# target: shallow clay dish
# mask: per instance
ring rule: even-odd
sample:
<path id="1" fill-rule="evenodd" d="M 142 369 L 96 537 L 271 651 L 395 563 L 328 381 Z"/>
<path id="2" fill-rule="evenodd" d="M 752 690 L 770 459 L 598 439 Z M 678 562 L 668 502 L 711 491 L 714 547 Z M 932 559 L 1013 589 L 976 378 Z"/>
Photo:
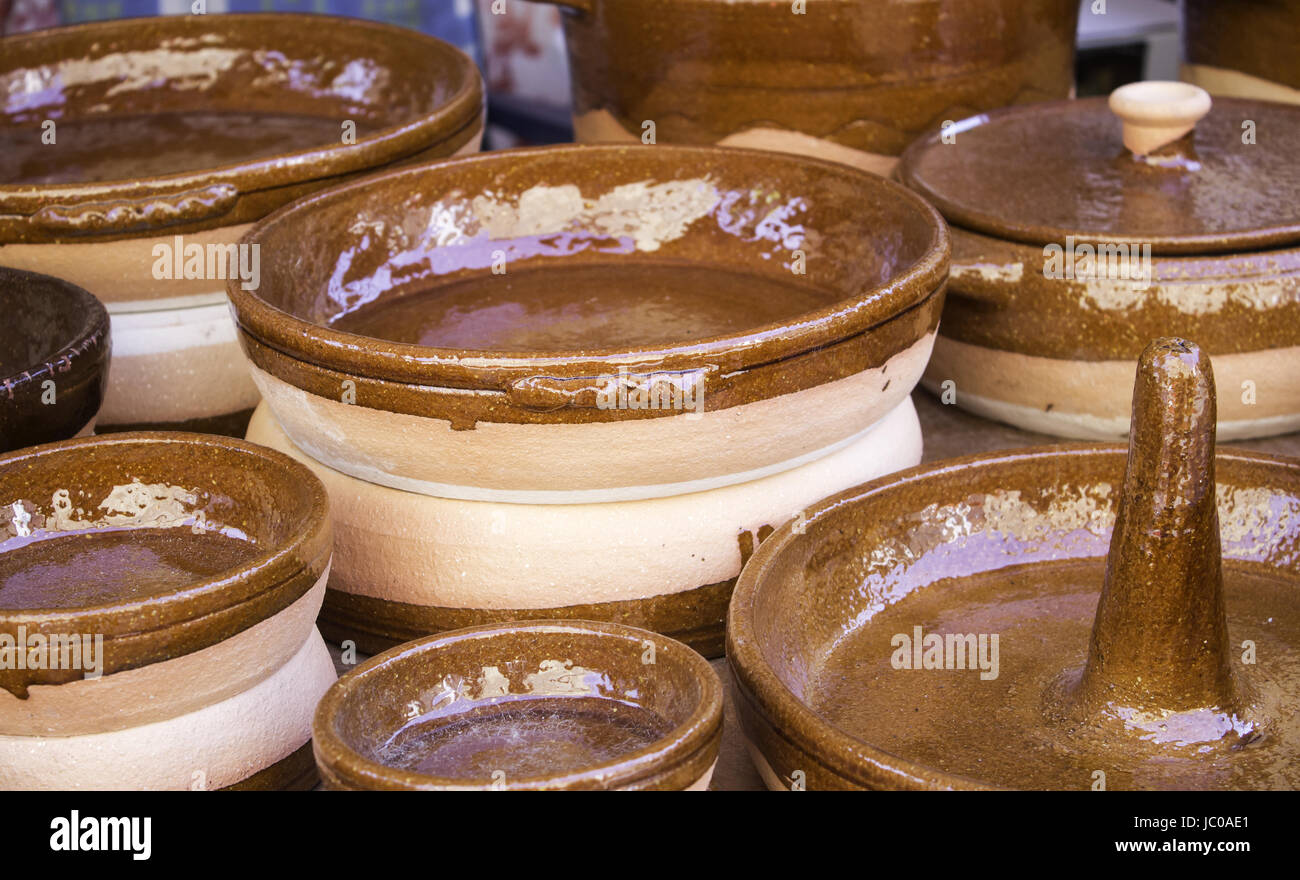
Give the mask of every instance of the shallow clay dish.
<path id="1" fill-rule="evenodd" d="M 0 370 L 0 452 L 67 438 L 93 429 L 107 381 L 111 347 L 108 315 L 101 303 L 83 289 L 52 277 L 0 268 Z"/>
<path id="2" fill-rule="evenodd" d="M 125 433 L 43 445 L 0 457 L 0 660 L 0 787 L 11 789 L 302 787 L 314 783 L 309 745 L 311 711 L 334 677 L 332 662 L 314 623 L 325 589 L 331 538 L 325 490 L 307 469 L 276 452 L 238 440 L 191 434 Z M 42 662 L 18 662 L 24 646 Z"/>
<path id="3" fill-rule="evenodd" d="M 1300 173 L 1291 145 L 1300 139 L 1300 106 L 1210 97 L 1189 84 L 1149 82 L 1125 86 L 1106 99 L 1088 99 L 997 111 L 963 121 L 951 144 L 937 133 L 917 141 L 904 155 L 899 171 L 903 180 L 938 206 L 953 227 L 953 267 L 942 327 L 923 384 L 964 408 L 1030 430 L 1083 439 L 1120 439 L 1128 429 L 1131 363 L 1149 339 L 1169 333 L 1195 339 L 1213 356 L 1221 390 L 1219 436 L 1226 440 L 1283 433 L 1300 428 L 1300 377 L 1292 367 L 1300 356 Z"/>
<path id="4" fill-rule="evenodd" d="M 169 16 L 88 24 L 10 36 L 0 43 L 0 264 L 63 277 L 99 296 L 112 314 L 118 354 L 100 425 L 175 425 L 240 432 L 257 398 L 237 350 L 224 294 L 230 252 L 250 223 L 302 195 L 386 165 L 476 150 L 482 129 L 482 87 L 473 61 L 448 44 L 416 32 L 372 22 L 319 16 L 222 14 Z M 252 283 L 256 257 L 245 253 L 233 271 Z"/>
<path id="5" fill-rule="evenodd" d="M 565 146 L 488 154 L 387 173 L 297 202 L 256 225 L 244 241 L 262 247 L 262 284 L 255 292 L 229 284 L 244 347 L 263 395 L 294 444 L 327 466 L 371 483 L 442 497 L 522 503 L 587 503 L 683 494 L 756 479 L 824 456 L 864 435 L 908 396 L 930 352 L 943 295 L 949 241 L 938 213 L 899 185 L 851 168 L 805 158 L 709 147 Z"/>
<path id="6" fill-rule="evenodd" d="M 769 787 L 922 789 L 994 787 L 1088 789 L 1294 788 L 1300 783 L 1299 676 L 1292 660 L 1299 642 L 1297 524 L 1300 520 L 1300 462 L 1238 451 L 1214 453 L 1214 387 L 1208 361 L 1192 343 L 1167 338 L 1148 347 L 1139 366 L 1130 447 L 1074 444 L 950 460 L 881 479 L 827 501 L 811 512 L 800 535 L 785 526 L 759 548 L 739 580 L 729 614 L 728 651 L 738 708 L 751 752 Z"/>
<path id="7" fill-rule="evenodd" d="M 1300 7 L 1286 0 L 1183 0 L 1184 79 L 1218 95 L 1300 103 L 1300 54 L 1296 50 L 1300 42 Z"/>
<path id="8" fill-rule="evenodd" d="M 883 0 L 809 0 L 805 3 L 710 0 L 551 0 L 568 10 L 564 23 L 572 79 L 576 139 L 585 142 L 716 143 L 808 154 L 887 174 L 910 139 L 939 123 L 1008 104 L 1065 98 L 1071 93 L 1078 3 L 1073 0 L 925 0 L 900 3 Z"/>
<path id="9" fill-rule="evenodd" d="M 313 744 L 322 780 L 328 789 L 436 790 L 455 789 L 545 790 L 550 789 L 706 790 L 716 762 L 722 731 L 722 686 L 708 662 L 679 642 L 637 628 L 585 621 L 539 621 L 459 630 L 402 645 L 369 660 L 340 679 L 321 700 L 313 724 Z"/>

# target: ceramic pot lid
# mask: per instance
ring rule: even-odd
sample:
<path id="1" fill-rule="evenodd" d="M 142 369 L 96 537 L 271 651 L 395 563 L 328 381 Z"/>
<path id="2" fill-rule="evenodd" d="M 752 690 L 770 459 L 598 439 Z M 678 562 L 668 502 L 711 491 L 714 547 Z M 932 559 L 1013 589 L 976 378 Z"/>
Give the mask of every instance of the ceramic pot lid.
<path id="1" fill-rule="evenodd" d="M 1211 99 L 1203 90 L 1187 84 L 1148 82 L 1122 87 L 1111 96 L 1015 107 L 971 117 L 916 141 L 905 152 L 898 170 L 902 180 L 937 206 L 951 223 L 977 232 L 1030 244 L 1064 244 L 1068 235 L 1077 241 L 1150 243 L 1155 254 L 1232 253 L 1300 242 L 1300 163 L 1296 162 L 1295 144 L 1300 140 L 1300 106 L 1226 98 Z"/>

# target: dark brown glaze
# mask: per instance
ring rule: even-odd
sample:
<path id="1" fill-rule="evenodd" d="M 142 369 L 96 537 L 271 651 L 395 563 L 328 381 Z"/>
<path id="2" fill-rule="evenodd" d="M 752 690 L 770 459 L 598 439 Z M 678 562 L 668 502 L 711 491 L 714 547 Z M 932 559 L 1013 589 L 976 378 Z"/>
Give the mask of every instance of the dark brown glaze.
<path id="1" fill-rule="evenodd" d="M 932 132 L 909 146 L 899 165 L 899 178 L 937 206 L 952 225 L 999 238 L 1036 245 L 1065 244 L 1067 235 L 1082 241 L 1150 243 L 1154 254 L 1205 254 L 1261 250 L 1300 241 L 1300 214 L 1295 210 L 1300 174 L 1290 145 L 1300 138 L 1300 106 L 1219 97 L 1191 133 L 1162 152 L 1160 164 L 1135 158 L 1123 145 L 1120 122 L 1101 97 L 1078 100 L 994 111 L 958 124 L 954 142 L 944 144 L 941 132 Z M 1255 122 L 1256 142 L 1244 143 L 1243 122 Z"/>
<path id="2" fill-rule="evenodd" d="M 735 579 L 679 592 L 639 599 L 537 609 L 473 609 L 415 605 L 365 596 L 332 587 L 328 588 L 318 623 L 322 636 L 337 644 L 349 639 L 364 653 L 377 653 L 422 636 L 468 627 L 515 621 L 546 619 L 609 621 L 662 633 L 711 658 L 722 656 L 724 648 L 724 620 Z"/>
<path id="3" fill-rule="evenodd" d="M 1291 660 L 1300 636 L 1293 595 L 1300 580 L 1300 464 L 1292 460 L 1226 450 L 1211 458 L 1215 418 L 1212 377 L 1200 350 L 1180 340 L 1161 340 L 1144 356 L 1135 400 L 1132 447 L 1070 444 L 950 460 L 882 478 L 818 504 L 803 520 L 801 534 L 785 525 L 758 548 L 738 581 L 728 617 L 728 653 L 745 733 L 771 768 L 777 784 L 822 788 L 1091 788 L 1103 772 L 1107 788 L 1293 788 L 1300 784 L 1300 731 L 1294 723 L 1300 676 Z M 998 635 L 1002 651 L 997 675 L 986 680 L 975 667 L 910 668 L 894 654 L 918 626 L 926 636 Z"/>
<path id="4" fill-rule="evenodd" d="M 619 371 L 706 371 L 704 408 L 712 411 L 810 387 L 884 363 L 934 329 L 941 303 L 949 247 L 945 228 L 932 208 L 889 181 L 842 165 L 754 151 L 691 147 L 563 146 L 485 154 L 381 175 L 296 203 L 255 226 L 243 241 L 262 245 L 262 285 L 256 292 L 229 285 L 245 350 L 255 365 L 304 390 L 337 400 L 344 380 L 354 381 L 358 406 L 448 419 L 461 428 L 482 421 L 533 423 L 594 421 L 671 416 L 671 410 L 599 409 L 593 402 L 601 379 Z M 662 344 L 617 348 L 596 334 L 585 347 L 545 353 L 424 347 L 360 337 L 329 326 L 342 313 L 379 300 L 399 298 L 438 282 L 501 284 L 511 273 L 555 267 L 632 275 L 634 265 L 688 263 L 784 286 L 794 278 L 791 262 L 799 249 L 806 255 L 806 274 L 797 280 L 818 308 L 765 324 L 760 315 L 740 332 L 709 336 L 705 327 Z M 489 239 L 473 220 L 472 198 L 486 192 L 507 203 L 536 186 L 576 185 L 590 201 L 622 185 L 692 181 L 707 179 L 718 197 L 712 209 L 653 251 L 637 251 L 631 238 L 579 223 L 561 234 Z M 431 236 L 449 234 L 433 220 L 451 221 L 469 241 L 437 245 Z M 493 251 L 505 257 L 506 275 L 491 274 Z M 625 303 L 633 291 L 619 291 L 612 301 Z M 454 390 L 467 388 L 494 393 L 467 395 Z"/>
<path id="5" fill-rule="evenodd" d="M 213 434 L 241 438 L 246 435 L 254 409 L 246 409 L 233 413 L 187 420 L 175 423 L 96 424 L 96 433 L 100 434 L 145 431 L 166 431 Z"/>
<path id="6" fill-rule="evenodd" d="M 1136 358 L 1150 339 L 1168 333 L 1196 339 L 1212 356 L 1300 345 L 1300 249 L 1292 248 L 1210 256 L 1152 256 L 1150 288 L 1135 294 L 1126 307 L 1099 308 L 1088 301 L 1084 281 L 1045 277 L 1046 258 L 1041 246 L 1006 241 L 956 228 L 952 229 L 954 272 L 949 284 L 943 312 L 942 335 L 971 345 L 1044 357 L 1088 361 Z M 1015 278 L 981 277 L 966 266 L 1021 267 Z M 1178 295 L 1190 285 L 1203 285 L 1204 293 L 1187 299 L 1190 307 L 1181 309 L 1162 294 Z M 1277 296 L 1260 296 L 1260 292 L 1276 290 Z M 1206 308 L 1196 314 L 1197 298 Z M 1212 298 L 1223 300 L 1209 308 Z"/>
<path id="7" fill-rule="evenodd" d="M 8 174 L 0 176 L 0 243 L 111 239 L 168 232 L 183 233 L 250 222 L 307 193 L 383 165 L 453 155 L 481 132 L 483 101 L 481 79 L 471 60 L 453 46 L 414 31 L 363 20 L 287 14 L 225 14 L 218 16 L 171 16 L 85 24 L 0 38 L 0 94 L 11 95 L 0 116 L 0 148 Z M 55 144 L 42 143 L 43 121 L 55 121 Z M 343 122 L 356 123 L 356 143 L 343 143 Z M 115 144 L 111 152 L 100 148 L 107 137 Z"/>
<path id="8" fill-rule="evenodd" d="M 85 290 L 57 278 L 0 267 L 0 374 L 0 452 L 71 437 L 83 429 L 98 413 L 106 386 L 111 347 L 109 317 L 103 305 Z"/>
<path id="9" fill-rule="evenodd" d="M 1300 9 L 1286 0 L 1183 0 L 1183 34 L 1184 56 L 1189 63 L 1230 69 L 1300 89 L 1300 60 L 1296 48 L 1300 43 Z"/>
<path id="10" fill-rule="evenodd" d="M 319 703 L 313 725 L 313 744 L 323 783 L 330 789 L 433 790 L 455 788 L 526 790 L 551 789 L 684 789 L 698 781 L 716 761 L 722 729 L 722 686 L 708 662 L 684 645 L 648 631 L 610 623 L 546 620 L 463 629 L 407 643 L 373 658 L 340 678 Z M 441 750 L 449 746 L 458 752 L 455 761 L 444 762 Z M 500 748 L 499 736 L 506 731 L 514 742 L 508 750 Z M 446 775 L 413 769 L 426 762 Z"/>
<path id="11" fill-rule="evenodd" d="M 1071 0 L 932 0 L 903 4 L 857 0 L 807 0 L 805 14 L 795 14 L 792 3 L 722 3 L 709 0 L 656 0 L 631 4 L 620 0 L 583 0 L 561 3 L 579 10 L 564 17 L 576 115 L 604 109 L 639 139 L 644 121 L 653 120 L 659 143 L 714 143 L 733 133 L 759 126 L 801 132 L 861 150 L 896 156 L 915 135 L 943 121 L 1014 103 L 1067 98 L 1073 85 L 1074 36 L 1079 5 Z"/>
<path id="12" fill-rule="evenodd" d="M 0 589 L 0 631 L 18 642 L 19 626 L 30 635 L 103 634 L 103 674 L 109 674 L 188 654 L 222 641 L 285 609 L 318 582 L 329 560 L 332 537 L 324 488 L 308 468 L 277 452 L 239 440 L 192 434 L 138 433 L 69 440 L 0 456 L 0 554 L 18 554 L 5 567 L 23 570 L 22 555 L 41 545 L 33 539 L 53 539 L 88 528 L 166 527 L 217 532 L 255 544 L 255 554 L 234 559 L 222 549 L 217 562 L 237 562 L 216 575 L 201 570 L 216 567 L 197 560 L 189 565 L 197 574 L 183 587 L 158 595 L 84 596 L 85 590 L 74 586 L 73 595 L 53 595 L 43 604 L 26 597 L 14 607 L 6 603 Z M 78 669 L 0 669 L 0 685 L 21 698 L 30 684 L 58 684 L 82 677 Z"/>
<path id="13" fill-rule="evenodd" d="M 319 783 L 319 774 L 316 766 L 311 742 L 309 741 L 288 756 L 242 780 L 218 790 L 225 791 L 308 791 L 314 789 Z"/>

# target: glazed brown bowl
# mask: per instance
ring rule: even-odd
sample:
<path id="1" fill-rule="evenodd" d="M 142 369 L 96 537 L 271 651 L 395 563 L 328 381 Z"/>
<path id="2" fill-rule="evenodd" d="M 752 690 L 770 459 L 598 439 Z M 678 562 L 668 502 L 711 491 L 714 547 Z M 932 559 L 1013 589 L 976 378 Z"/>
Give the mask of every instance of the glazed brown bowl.
<path id="1" fill-rule="evenodd" d="M 319 703 L 313 726 L 313 745 L 324 785 L 335 790 L 564 789 L 682 790 L 707 788 L 718 753 L 722 722 L 722 687 L 708 662 L 682 644 L 644 630 L 614 624 L 578 621 L 540 621 L 469 628 L 410 642 L 374 657 L 340 679 Z"/>
<path id="2" fill-rule="evenodd" d="M 103 399 L 108 373 L 111 347 L 108 313 L 100 302 L 84 290 L 60 279 L 0 267 L 0 312 L 6 316 L 0 327 L 0 452 L 63 439 L 91 430 Z"/>
<path id="3" fill-rule="evenodd" d="M 483 90 L 475 64 L 455 47 L 412 30 L 357 19 L 285 14 L 226 14 L 209 16 L 185 15 L 91 23 L 0 38 L 0 93 L 8 96 L 0 112 L 0 264 L 66 278 L 100 298 L 112 314 L 118 357 L 99 424 L 106 429 L 163 428 L 241 433 L 258 396 L 240 357 L 226 306 L 224 279 L 237 274 L 252 284 L 258 255 L 236 252 L 235 244 L 249 224 L 298 197 L 382 167 L 477 150 L 483 123 Z"/>
<path id="4" fill-rule="evenodd" d="M 1300 38 L 1300 8 L 1282 0 L 1185 0 L 1183 35 L 1184 63 L 1182 77 L 1216 95 L 1300 103 L 1300 65 L 1295 48 Z"/>
<path id="5" fill-rule="evenodd" d="M 293 444 L 331 468 L 374 483 L 441 497 L 533 503 L 580 503 L 682 494 L 750 480 L 812 460 L 859 437 L 906 399 L 927 359 L 944 293 L 948 247 L 947 232 L 932 207 L 894 183 L 842 165 L 793 156 L 710 147 L 560 146 L 493 153 L 391 172 L 299 201 L 259 223 L 245 238 L 263 253 L 262 283 L 256 291 L 228 284 L 244 348 L 263 394 Z M 382 333 L 348 329 L 350 322 L 386 312 L 397 315 Z M 665 397 L 653 406 L 622 405 L 635 394 Z"/>
<path id="6" fill-rule="evenodd" d="M 71 638 L 83 652 L 40 664 L 6 663 L 0 677 L 0 787 L 72 787 L 224 787 L 245 781 L 273 765 L 301 780 L 311 708 L 333 676 L 331 660 L 313 624 L 321 603 L 332 546 L 325 489 L 307 468 L 274 451 L 239 440 L 192 434 L 124 433 L 43 445 L 0 456 L 0 649 Z"/>
<path id="7" fill-rule="evenodd" d="M 902 4 L 883 0 L 808 0 L 804 4 L 686 0 L 550 0 L 566 9 L 564 24 L 572 81 L 576 139 L 582 142 L 713 143 L 804 153 L 887 174 L 910 139 L 940 122 L 1015 103 L 1066 98 L 1071 94 L 1078 3 L 1071 0 L 932 0 Z"/>

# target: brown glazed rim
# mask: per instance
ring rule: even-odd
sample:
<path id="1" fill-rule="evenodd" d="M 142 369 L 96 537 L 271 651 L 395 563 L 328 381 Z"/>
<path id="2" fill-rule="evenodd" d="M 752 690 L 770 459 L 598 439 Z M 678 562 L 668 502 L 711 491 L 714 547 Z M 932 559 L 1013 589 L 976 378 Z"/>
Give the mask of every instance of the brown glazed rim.
<path id="1" fill-rule="evenodd" d="M 12 285 L 29 285 L 35 283 L 46 285 L 68 295 L 64 311 L 79 310 L 85 315 L 85 320 L 75 333 L 44 359 L 27 365 L 7 376 L 0 376 L 0 388 L 11 390 L 23 384 L 38 384 L 46 379 L 54 377 L 54 366 L 60 363 L 72 365 L 84 359 L 95 361 L 97 353 L 108 344 L 110 323 L 107 309 L 99 300 L 83 288 L 58 277 L 0 266 L 0 292 Z"/>
<path id="2" fill-rule="evenodd" d="M 234 280 L 226 283 L 238 324 L 255 340 L 288 356 L 354 376 L 425 386 L 504 390 L 516 380 L 534 377 L 540 369 L 552 377 L 579 377 L 605 374 L 629 363 L 654 363 L 657 370 L 687 370 L 711 366 L 728 373 L 778 361 L 863 333 L 925 300 L 945 282 L 951 246 L 947 227 L 938 211 L 915 193 L 893 181 L 842 164 L 788 154 L 726 147 L 674 145 L 581 145 L 570 144 L 488 152 L 391 170 L 314 194 L 274 211 L 246 233 L 242 243 L 256 243 L 269 228 L 309 215 L 321 205 L 346 200 L 377 182 L 419 177 L 434 168 L 445 169 L 449 187 L 454 183 L 456 169 L 477 164 L 509 164 L 519 157 L 588 157 L 592 161 L 618 158 L 636 150 L 652 150 L 677 156 L 685 174 L 694 156 L 744 155 L 764 161 L 818 167 L 828 174 L 856 180 L 862 188 L 875 189 L 881 198 L 902 199 L 929 221 L 934 233 L 920 258 L 887 283 L 783 322 L 760 325 L 743 333 L 684 341 L 679 344 L 641 350 L 599 349 L 537 353 L 457 350 L 388 342 L 331 329 L 284 312 Z"/>
<path id="3" fill-rule="evenodd" d="M 904 789 L 944 789 L 987 790 L 1000 788 L 961 775 L 949 774 L 898 757 L 830 725 L 789 690 L 767 662 L 753 628 L 752 609 L 772 563 L 784 550 L 803 537 L 794 533 L 793 523 L 786 523 L 759 546 L 739 576 L 727 616 L 727 656 L 734 679 L 768 720 L 778 719 L 777 730 L 796 748 L 835 775 L 855 785 Z M 934 480 L 960 484 L 970 468 L 1059 459 L 1065 472 L 1079 459 L 1115 457 L 1122 462 L 1129 454 L 1127 444 L 1068 443 L 948 459 L 939 464 L 925 464 L 877 479 L 824 500 L 808 511 L 802 525 L 805 533 L 811 524 L 847 505 L 867 503 L 875 496 L 905 490 L 908 485 Z M 1221 449 L 1215 454 L 1218 462 L 1241 462 L 1288 469 L 1300 473 L 1300 461 L 1261 453 Z"/>
<path id="4" fill-rule="evenodd" d="M 935 129 L 913 141 L 902 153 L 896 171 L 899 180 L 935 206 L 952 226 L 1005 240 L 1039 246 L 1064 243 L 1067 236 L 1081 242 L 1097 244 L 1110 238 L 1106 229 L 1087 229 L 1024 224 L 997 212 L 960 206 L 916 177 L 913 172 L 916 164 L 927 151 L 941 146 L 942 129 Z M 1198 255 L 1227 254 L 1282 247 L 1300 240 L 1300 221 L 1229 233 L 1184 234 L 1165 236 L 1142 234 L 1142 241 L 1151 245 L 1153 253 L 1160 255 Z M 1104 104 L 1106 98 L 1077 98 L 1065 100 L 1001 108 L 974 115 L 958 122 L 958 126 L 978 119 L 981 126 L 1011 118 L 1040 116 L 1047 113 L 1072 113 L 1083 103 Z M 1255 105 L 1290 110 L 1288 105 L 1215 96 L 1215 106 Z M 1007 162 L 1016 162 L 1024 156 L 1007 156 Z"/>
<path id="5" fill-rule="evenodd" d="M 723 718 L 723 684 L 707 660 L 679 641 L 635 627 L 616 623 L 557 619 L 498 623 L 445 632 L 403 644 L 375 656 L 336 680 L 319 703 L 313 721 L 313 742 L 317 757 L 327 772 L 353 788 L 403 790 L 480 789 L 485 786 L 467 783 L 462 779 L 439 777 L 400 770 L 372 761 L 355 751 L 340 735 L 335 722 L 353 694 L 367 686 L 369 676 L 381 674 L 389 665 L 467 640 L 491 639 L 494 635 L 560 631 L 589 639 L 611 638 L 640 644 L 652 639 L 658 648 L 657 664 L 668 659 L 686 668 L 700 684 L 703 697 L 688 719 L 652 745 L 610 761 L 566 774 L 506 780 L 506 790 L 587 789 L 598 778 L 605 789 L 650 782 L 674 770 L 717 742 Z"/>
<path id="6" fill-rule="evenodd" d="M 445 139 L 473 124 L 481 115 L 484 97 L 482 83 L 475 63 L 455 46 L 419 31 L 370 20 L 315 14 L 289 13 L 224 13 L 203 17 L 187 15 L 124 19 L 85 23 L 0 38 L 0 58 L 6 45 L 77 37 L 92 43 L 144 25 L 181 34 L 212 29 L 252 29 L 269 22 L 296 24 L 304 40 L 336 30 L 369 30 L 393 43 L 418 46 L 424 51 L 456 59 L 463 74 L 459 87 L 443 105 L 406 123 L 388 127 L 351 143 L 311 148 L 198 170 L 155 177 L 84 183 L 9 185 L 0 182 L 0 229 L 16 220 L 21 241 L 23 223 L 45 205 L 111 204 L 150 198 L 173 196 L 219 185 L 235 189 L 237 196 L 346 175 L 395 162 L 425 150 L 432 142 Z M 81 234 L 78 239 L 94 239 L 94 235 Z M 206 226 L 220 225 L 220 217 Z"/>
<path id="7" fill-rule="evenodd" d="M 197 651 L 226 639 L 283 610 L 311 589 L 324 571 L 332 548 L 328 501 L 323 484 L 307 467 L 280 452 L 243 440 L 212 435 L 165 432 L 130 432 L 71 439 L 18 450 L 0 457 L 0 472 L 51 456 L 71 456 L 74 462 L 82 449 L 122 447 L 156 447 L 159 455 L 182 457 L 186 448 L 207 447 L 230 459 L 232 468 L 242 466 L 234 458 L 247 456 L 288 472 L 298 497 L 277 499 L 277 510 L 281 515 L 296 514 L 297 522 L 289 540 L 241 566 L 171 593 L 125 602 L 78 608 L 0 610 L 0 632 L 12 632 L 24 625 L 29 632 L 103 634 L 105 650 L 104 674 L 135 668 Z M 28 671 L 30 682 L 63 679 Z"/>

